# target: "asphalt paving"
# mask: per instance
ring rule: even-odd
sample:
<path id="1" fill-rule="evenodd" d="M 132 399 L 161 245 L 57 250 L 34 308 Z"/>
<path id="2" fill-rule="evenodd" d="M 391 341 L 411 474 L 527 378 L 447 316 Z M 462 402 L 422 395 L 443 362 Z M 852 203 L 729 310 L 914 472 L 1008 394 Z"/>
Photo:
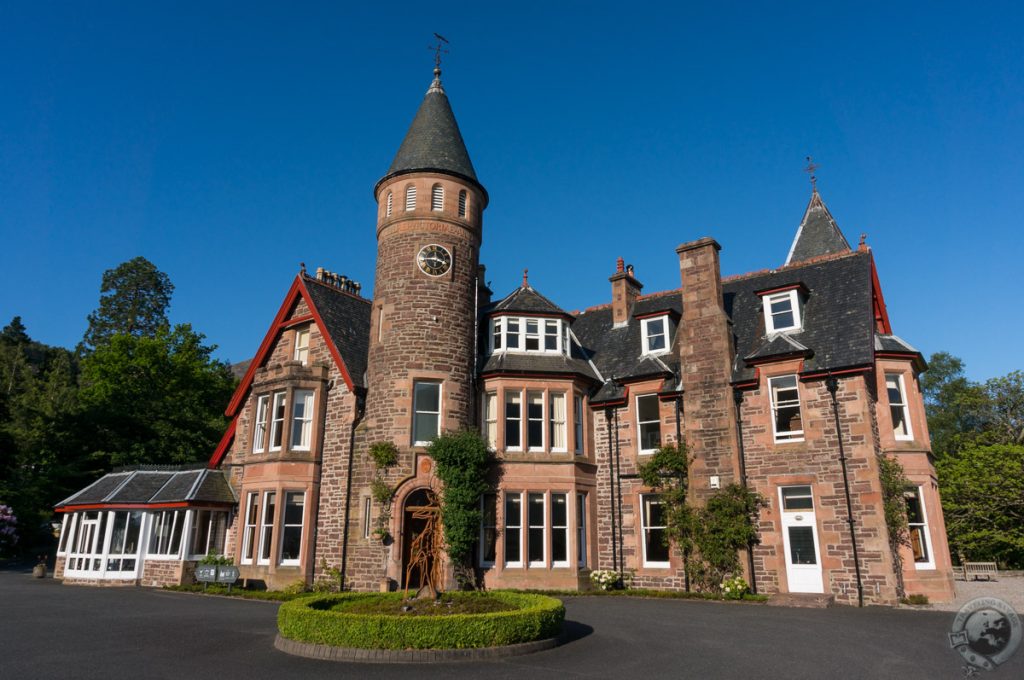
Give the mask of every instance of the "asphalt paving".
<path id="1" fill-rule="evenodd" d="M 849 678 L 963 678 L 963 661 L 950 647 L 947 636 L 954 618 L 952 613 L 882 608 L 801 609 L 700 601 L 581 597 L 566 598 L 567 620 L 565 644 L 544 652 L 497 661 L 438 664 L 374 665 L 320 661 L 290 656 L 274 649 L 277 604 L 139 588 L 101 588 L 63 585 L 52 579 L 35 579 L 21 571 L 0 571 L 0 679 L 84 678 L 266 679 L 299 678 L 469 678 L 546 680 L 550 678 L 807 678 L 837 680 Z M 1018 679 L 1024 677 L 1023 650 L 985 677 Z"/>

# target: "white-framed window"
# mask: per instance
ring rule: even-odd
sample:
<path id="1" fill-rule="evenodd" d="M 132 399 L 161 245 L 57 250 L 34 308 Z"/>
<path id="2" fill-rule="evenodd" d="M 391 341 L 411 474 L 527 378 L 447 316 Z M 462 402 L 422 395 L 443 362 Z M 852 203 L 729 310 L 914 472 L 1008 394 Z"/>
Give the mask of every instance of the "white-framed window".
<path id="1" fill-rule="evenodd" d="M 481 524 L 479 544 L 479 562 L 481 567 L 489 567 L 494 565 L 496 558 L 497 532 L 497 495 L 493 493 L 485 493 L 481 498 Z"/>
<path id="2" fill-rule="evenodd" d="M 567 451 L 566 395 L 563 393 L 549 393 L 549 439 L 552 452 L 563 452 Z"/>
<path id="3" fill-rule="evenodd" d="M 143 511 L 113 512 L 112 533 L 107 557 L 106 572 L 132 572 L 136 570 L 140 539 L 144 517 Z"/>
<path id="4" fill-rule="evenodd" d="M 240 562 L 250 564 L 253 562 L 257 541 L 257 529 L 259 513 L 258 504 L 259 492 L 249 492 L 247 494 L 245 510 L 241 557 Z"/>
<path id="5" fill-rule="evenodd" d="M 803 441 L 804 435 L 797 375 L 789 375 L 769 378 L 768 382 L 773 414 L 772 422 L 775 442 L 788 442 Z"/>
<path id="6" fill-rule="evenodd" d="M 642 354 L 660 354 L 668 351 L 669 347 L 669 327 L 667 315 L 650 318 L 641 319 L 642 341 Z"/>
<path id="7" fill-rule="evenodd" d="M 505 449 L 513 451 L 522 450 L 521 428 L 522 418 L 522 394 L 519 392 L 505 392 L 505 416 L 504 420 L 505 440 Z"/>
<path id="8" fill-rule="evenodd" d="M 658 495 L 641 495 L 642 510 L 641 515 L 641 526 L 643 541 L 643 563 L 644 567 L 665 568 L 670 567 L 669 550 L 666 540 L 666 526 L 664 516 L 664 503 Z"/>
<path id="9" fill-rule="evenodd" d="M 546 544 L 545 540 L 546 526 L 545 497 L 544 493 L 528 493 L 528 506 L 527 510 L 528 518 L 528 534 L 527 538 L 528 550 L 528 561 L 530 566 L 546 566 Z"/>
<path id="10" fill-rule="evenodd" d="M 802 326 L 801 312 L 799 304 L 798 290 L 794 289 L 774 294 L 766 295 L 762 298 L 766 328 L 768 334 L 785 331 L 800 330 Z"/>
<path id="11" fill-rule="evenodd" d="M 286 393 L 282 391 L 273 394 L 273 399 L 271 416 L 270 439 L 270 451 L 279 451 L 282 445 L 284 422 L 286 410 Z"/>
<path id="12" fill-rule="evenodd" d="M 311 443 L 314 394 L 312 390 L 294 390 L 293 399 L 290 440 L 290 448 L 294 450 L 309 451 Z"/>
<path id="13" fill-rule="evenodd" d="M 497 425 L 498 421 L 497 404 L 497 392 L 488 392 L 484 395 L 483 406 L 484 413 L 483 415 L 484 431 L 483 433 L 490 449 L 497 450 Z"/>
<path id="14" fill-rule="evenodd" d="M 74 524 L 78 513 L 65 513 L 62 519 L 61 535 L 59 540 L 58 549 L 58 555 L 66 554 L 68 549 L 68 545 L 73 542 Z"/>
<path id="15" fill-rule="evenodd" d="M 280 553 L 279 563 L 283 566 L 295 566 L 299 565 L 301 558 L 302 537 L 304 520 L 305 492 L 289 491 L 284 493 L 284 503 L 282 523 Z"/>
<path id="16" fill-rule="evenodd" d="M 657 394 L 636 396 L 636 407 L 639 441 L 638 452 L 644 455 L 653 453 L 661 446 L 660 419 L 660 406 Z"/>
<path id="17" fill-rule="evenodd" d="M 295 331 L 295 339 L 294 360 L 301 362 L 304 366 L 308 364 L 310 335 L 310 327 L 306 326 Z"/>
<path id="18" fill-rule="evenodd" d="M 406 192 L 405 211 L 413 211 L 416 207 L 416 188 L 413 184 L 406 187 Z"/>
<path id="19" fill-rule="evenodd" d="M 458 216 L 464 218 L 467 214 L 467 192 L 464 190 L 460 190 L 458 197 Z"/>
<path id="20" fill-rule="evenodd" d="M 528 317 L 497 317 L 490 320 L 489 347 L 490 352 L 505 351 L 557 354 L 568 353 L 567 327 L 561 319 L 534 318 Z"/>
<path id="21" fill-rule="evenodd" d="M 506 567 L 523 567 L 522 548 L 522 494 L 506 492 L 504 506 L 504 558 Z"/>
<path id="22" fill-rule="evenodd" d="M 185 512 L 172 510 L 153 513 L 151 520 L 150 539 L 147 554 L 156 556 L 175 557 L 180 556 L 181 540 L 185 516 Z"/>
<path id="23" fill-rule="evenodd" d="M 227 523 L 228 513 L 223 511 L 198 509 L 192 511 L 193 515 L 191 523 L 188 554 L 197 559 L 210 554 L 219 555 L 223 553 Z"/>
<path id="24" fill-rule="evenodd" d="M 544 431 L 545 415 L 544 392 L 527 392 L 527 451 L 543 451 L 545 447 Z"/>
<path id="25" fill-rule="evenodd" d="M 584 407 L 583 396 L 579 393 L 574 393 L 574 452 L 578 455 L 584 454 Z"/>
<path id="26" fill-rule="evenodd" d="M 934 569 L 935 565 L 930 543 L 926 510 L 922 487 L 918 486 L 905 491 L 906 508 L 911 546 L 916 569 Z"/>
<path id="27" fill-rule="evenodd" d="M 393 208 L 393 193 L 389 191 L 387 195 L 386 202 L 386 216 L 388 217 L 392 216 Z"/>
<path id="28" fill-rule="evenodd" d="M 413 407 L 414 411 L 413 434 L 413 444 L 417 446 L 426 446 L 440 434 L 441 410 L 441 383 L 433 381 L 415 381 L 414 386 L 414 392 Z"/>
<path id="29" fill-rule="evenodd" d="M 576 520 L 577 542 L 577 564 L 581 567 L 586 567 L 587 563 L 587 524 L 586 520 L 587 514 L 586 508 L 587 494 L 582 492 L 576 494 Z"/>
<path id="30" fill-rule="evenodd" d="M 444 189 L 439 183 L 432 186 L 431 199 L 431 209 L 434 211 L 442 211 L 444 203 Z"/>
<path id="31" fill-rule="evenodd" d="M 904 379 L 903 374 L 885 374 L 887 392 L 889 403 L 893 433 L 896 440 L 913 440 L 913 435 L 906 395 Z"/>
<path id="32" fill-rule="evenodd" d="M 569 556 L 568 493 L 552 493 L 550 514 L 551 528 L 551 559 L 553 567 L 569 567 Z"/>
<path id="33" fill-rule="evenodd" d="M 372 531 L 372 497 L 365 497 L 363 505 L 363 536 L 366 540 L 370 538 Z"/>
<path id="34" fill-rule="evenodd" d="M 263 494 L 262 512 L 260 518 L 260 536 L 259 551 L 257 557 L 257 563 L 264 565 L 269 564 L 272 546 L 273 529 L 275 516 L 277 493 L 272 491 L 268 491 Z"/>
<path id="35" fill-rule="evenodd" d="M 270 399 L 269 395 L 261 395 L 257 399 L 254 422 L 253 447 L 253 453 L 261 453 L 265 451 L 267 440 L 266 436 L 267 432 L 267 413 Z"/>

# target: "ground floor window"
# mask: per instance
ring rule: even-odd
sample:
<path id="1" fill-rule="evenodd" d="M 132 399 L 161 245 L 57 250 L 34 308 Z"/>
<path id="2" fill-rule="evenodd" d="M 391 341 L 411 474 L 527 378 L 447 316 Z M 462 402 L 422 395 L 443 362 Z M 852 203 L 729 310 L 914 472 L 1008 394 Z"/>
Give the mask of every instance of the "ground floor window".
<path id="1" fill-rule="evenodd" d="M 586 567 L 587 563 L 587 554 L 586 507 L 587 493 L 577 493 L 577 500 L 576 508 L 577 518 L 577 558 L 578 566 L 582 567 Z"/>
<path id="2" fill-rule="evenodd" d="M 497 525 L 498 494 L 485 494 L 481 500 L 481 519 L 479 545 L 479 564 L 487 568 L 495 563 L 499 529 L 502 540 L 504 567 L 561 568 L 569 567 L 573 549 L 570 540 L 575 530 L 576 544 L 575 551 L 577 565 L 586 566 L 586 493 L 505 491 L 503 503 L 503 528 Z M 576 503 L 575 511 L 569 504 L 574 499 Z"/>
<path id="3" fill-rule="evenodd" d="M 497 495 L 492 493 L 483 495 L 481 499 L 481 516 L 480 549 L 479 561 L 481 566 L 491 566 L 495 563 L 497 539 Z"/>
<path id="4" fill-rule="evenodd" d="M 178 556 L 180 552 L 180 547 L 185 515 L 185 511 L 163 511 L 154 514 L 152 518 L 148 554 L 160 556 Z"/>
<path id="5" fill-rule="evenodd" d="M 923 497 L 923 487 L 914 487 L 907 490 L 905 495 L 907 515 L 911 546 L 916 568 L 921 569 L 934 569 L 934 563 L 928 533 L 928 526 Z"/>
<path id="6" fill-rule="evenodd" d="M 219 555 L 223 554 L 228 517 L 228 513 L 223 511 L 207 510 L 193 510 L 189 544 L 189 553 L 192 558 L 197 559 L 207 555 Z"/>
<path id="7" fill-rule="evenodd" d="M 522 499 L 520 493 L 506 493 L 504 509 L 504 549 L 505 565 L 509 567 L 522 567 L 521 541 L 522 537 Z"/>
<path id="8" fill-rule="evenodd" d="M 260 523 L 260 542 L 258 558 L 258 564 L 269 564 L 270 560 L 277 496 L 276 492 L 269 491 L 263 494 L 263 502 L 262 513 Z"/>
<path id="9" fill-rule="evenodd" d="M 641 495 L 641 523 L 643 550 L 643 566 L 648 567 L 655 567 L 662 568 L 669 567 L 669 550 L 666 540 L 666 525 L 664 515 L 664 503 L 658 495 Z"/>
<path id="10" fill-rule="evenodd" d="M 285 502 L 282 523 L 280 564 L 286 566 L 294 566 L 300 564 L 304 518 L 305 492 L 286 492 L 284 496 Z"/>
<path id="11" fill-rule="evenodd" d="M 106 566 L 107 572 L 135 572 L 137 563 L 142 528 L 145 514 L 141 511 L 113 512 L 112 533 Z"/>

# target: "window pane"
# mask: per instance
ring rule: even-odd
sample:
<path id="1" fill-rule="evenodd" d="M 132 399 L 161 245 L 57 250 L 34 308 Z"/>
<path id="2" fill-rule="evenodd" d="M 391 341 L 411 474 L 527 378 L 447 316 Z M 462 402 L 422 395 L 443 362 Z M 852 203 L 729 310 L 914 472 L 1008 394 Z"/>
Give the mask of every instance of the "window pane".
<path id="1" fill-rule="evenodd" d="M 650 421 L 659 419 L 659 414 L 658 399 L 656 395 L 642 396 L 637 398 L 637 403 L 638 413 L 640 421 Z"/>
<path id="2" fill-rule="evenodd" d="M 808 510 L 813 509 L 813 500 L 810 486 L 798 486 L 796 487 L 783 487 L 782 492 L 783 506 L 785 510 Z"/>
<path id="3" fill-rule="evenodd" d="M 520 432 L 521 422 L 521 395 L 518 393 L 506 393 L 505 397 L 506 401 L 505 406 L 505 444 L 507 448 L 519 448 L 521 445 L 521 436 Z"/>
<path id="4" fill-rule="evenodd" d="M 586 566 L 586 494 L 581 493 L 577 494 L 576 515 L 577 539 L 577 556 L 578 564 L 582 566 Z"/>
<path id="5" fill-rule="evenodd" d="M 488 563 L 494 563 L 496 556 L 496 526 L 497 522 L 496 509 L 496 504 L 497 498 L 496 494 L 484 494 L 482 502 L 482 510 L 481 561 Z"/>
<path id="6" fill-rule="evenodd" d="M 415 394 L 416 410 L 420 411 L 439 412 L 439 383 L 434 383 L 418 382 L 415 386 Z"/>
<path id="7" fill-rule="evenodd" d="M 646 558 L 648 562 L 669 562 L 669 549 L 665 542 L 665 533 L 664 529 L 651 529 L 646 532 L 647 536 L 646 551 Z"/>
<path id="8" fill-rule="evenodd" d="M 812 565 L 817 563 L 814 541 L 813 530 L 811 527 L 789 527 L 788 530 L 790 542 L 791 563 L 795 565 Z"/>
<path id="9" fill-rule="evenodd" d="M 550 394 L 550 437 L 552 449 L 565 450 L 566 446 L 566 414 L 565 409 L 566 395 L 562 394 Z"/>
<path id="10" fill-rule="evenodd" d="M 530 562 L 542 562 L 544 558 L 544 498 L 543 494 L 531 493 L 528 497 L 528 520 L 529 524 L 528 541 L 528 553 Z"/>
<path id="11" fill-rule="evenodd" d="M 528 394 L 528 437 L 527 444 L 530 449 L 543 448 L 544 444 L 543 439 L 544 417 L 544 397 L 543 393 L 536 393 L 532 392 Z"/>
<path id="12" fill-rule="evenodd" d="M 428 442 L 437 436 L 439 419 L 437 414 L 423 413 L 417 413 L 415 417 L 415 431 L 414 440 L 417 442 Z"/>
<path id="13" fill-rule="evenodd" d="M 300 559 L 300 553 L 303 522 L 304 492 L 288 492 L 285 496 L 285 503 L 283 523 L 282 550 L 280 560 L 285 561 L 296 561 Z"/>
<path id="14" fill-rule="evenodd" d="M 521 561 L 520 537 L 521 525 L 521 496 L 517 495 L 506 495 L 505 504 L 505 541 L 504 550 L 506 562 L 517 563 Z"/>

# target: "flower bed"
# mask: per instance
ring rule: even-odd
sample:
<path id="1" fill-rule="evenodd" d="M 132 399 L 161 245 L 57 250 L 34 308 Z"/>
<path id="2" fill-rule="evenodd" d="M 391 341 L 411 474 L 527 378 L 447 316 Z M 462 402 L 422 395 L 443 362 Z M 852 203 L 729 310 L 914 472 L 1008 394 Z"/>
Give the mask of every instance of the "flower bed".
<path id="1" fill-rule="evenodd" d="M 448 607 L 442 603 L 436 615 L 400 611 L 402 593 L 328 594 L 301 598 L 282 604 L 278 613 L 278 629 L 282 637 L 308 643 L 363 649 L 458 649 L 505 646 L 555 637 L 560 634 L 565 612 L 562 601 L 542 595 L 496 591 L 487 593 L 451 593 L 451 601 L 488 598 L 511 609 L 484 613 L 447 613 Z M 398 613 L 366 613 L 368 608 L 373 611 L 373 603 L 378 603 L 382 612 L 398 609 Z"/>

